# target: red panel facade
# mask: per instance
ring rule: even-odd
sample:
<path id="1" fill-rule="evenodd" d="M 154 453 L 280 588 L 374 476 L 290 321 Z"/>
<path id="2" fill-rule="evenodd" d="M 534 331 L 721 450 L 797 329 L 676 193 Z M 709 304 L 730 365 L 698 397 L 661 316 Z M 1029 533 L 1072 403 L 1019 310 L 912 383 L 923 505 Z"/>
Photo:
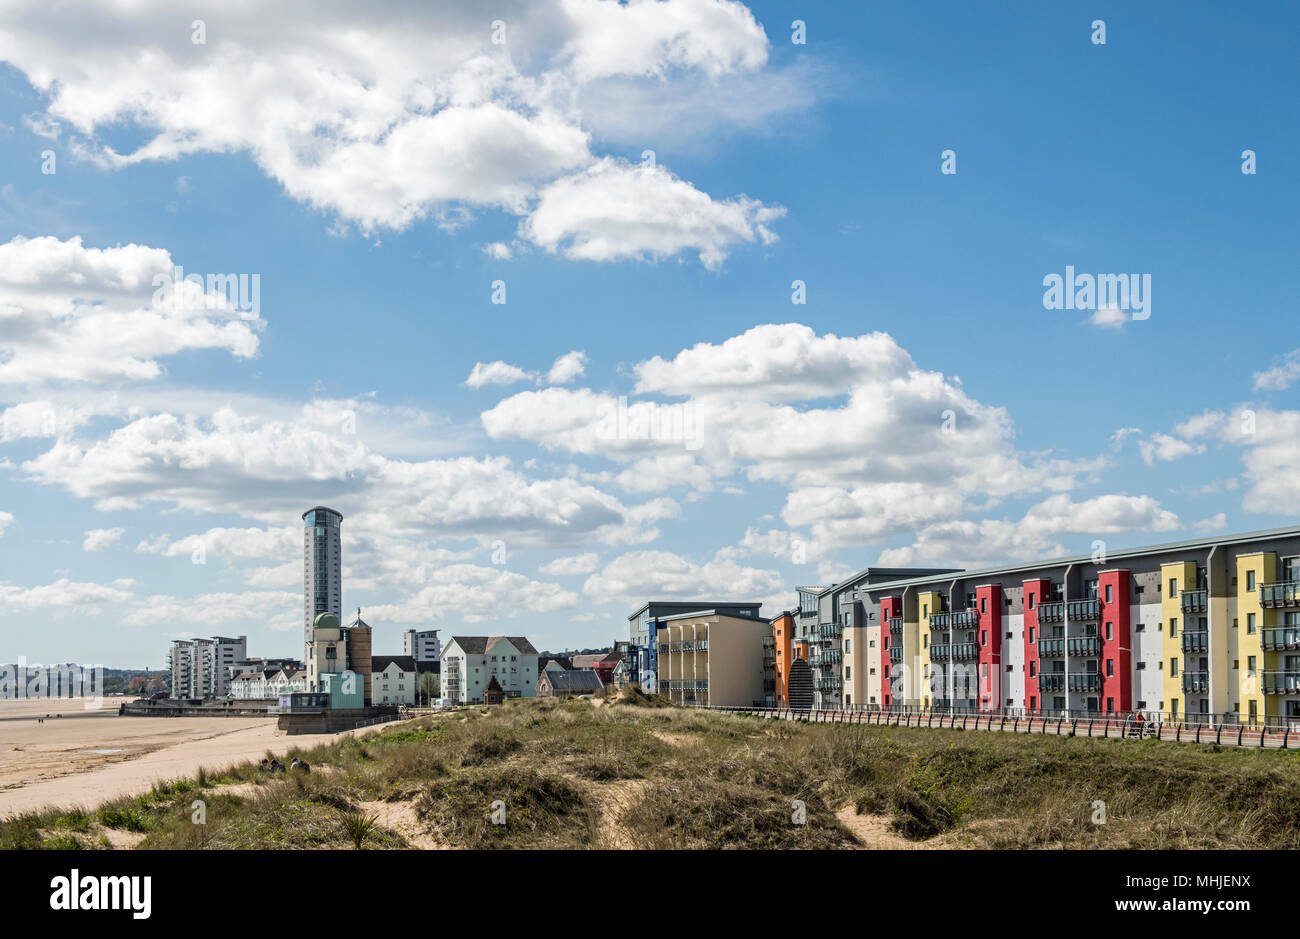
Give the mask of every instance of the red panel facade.
<path id="1" fill-rule="evenodd" d="M 987 585 L 976 588 L 976 606 L 978 626 L 976 633 L 979 654 L 978 663 L 978 700 L 980 710 L 997 710 L 1003 708 L 1002 640 L 1005 626 L 1003 589 L 1000 585 Z"/>
<path id="2" fill-rule="evenodd" d="M 1098 592 L 1101 608 L 1099 631 L 1102 651 L 1099 665 L 1102 676 L 1102 692 L 1100 705 L 1103 710 L 1128 711 L 1133 707 L 1131 662 L 1132 652 L 1130 613 L 1130 594 L 1131 576 L 1128 570 L 1113 570 L 1099 573 Z"/>
<path id="3" fill-rule="evenodd" d="M 882 640 L 880 645 L 882 686 L 882 700 L 885 707 L 889 707 L 892 703 L 891 684 L 893 672 L 891 668 L 889 649 L 891 640 L 888 619 L 902 616 L 902 597 L 891 597 L 881 599 L 880 614 L 881 634 Z"/>
<path id="4" fill-rule="evenodd" d="M 1028 710 L 1038 710 L 1043 708 L 1043 704 L 1037 676 L 1042 667 L 1038 650 L 1038 641 L 1042 636 L 1042 629 L 1038 621 L 1038 605 L 1046 598 L 1050 599 L 1050 582 L 1047 578 L 1023 581 L 1024 613 L 1024 638 L 1025 698 L 1023 705 Z"/>

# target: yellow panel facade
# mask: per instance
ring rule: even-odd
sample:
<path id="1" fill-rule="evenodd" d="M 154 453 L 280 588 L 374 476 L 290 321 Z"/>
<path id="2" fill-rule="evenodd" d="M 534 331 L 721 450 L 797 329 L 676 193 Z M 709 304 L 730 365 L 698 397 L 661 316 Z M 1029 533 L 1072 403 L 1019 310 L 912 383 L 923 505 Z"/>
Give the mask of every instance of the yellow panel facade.
<path id="1" fill-rule="evenodd" d="M 931 685 L 932 663 L 930 651 L 931 637 L 929 620 L 932 613 L 942 612 L 942 595 L 937 591 L 921 592 L 918 597 L 919 610 L 918 633 L 918 663 L 919 693 L 922 705 L 927 706 L 932 705 Z"/>
<path id="2" fill-rule="evenodd" d="M 1164 671 L 1163 687 L 1164 711 L 1181 718 L 1188 711 L 1182 686 L 1182 675 L 1185 670 L 1181 639 L 1184 623 L 1184 618 L 1181 609 L 1181 594 L 1184 589 L 1196 589 L 1197 565 L 1193 562 L 1177 562 L 1161 565 L 1161 625 L 1163 632 L 1163 646 L 1162 664 Z"/>
<path id="3" fill-rule="evenodd" d="M 1265 653 L 1262 644 L 1262 630 L 1275 624 L 1275 610 L 1265 610 L 1261 604 L 1259 586 L 1276 580 L 1277 553 L 1267 552 L 1237 556 L 1237 605 L 1238 687 L 1240 696 L 1239 711 L 1243 719 L 1264 716 L 1276 716 L 1278 707 L 1277 697 L 1263 694 L 1262 682 L 1263 672 L 1276 668 L 1276 653 Z"/>

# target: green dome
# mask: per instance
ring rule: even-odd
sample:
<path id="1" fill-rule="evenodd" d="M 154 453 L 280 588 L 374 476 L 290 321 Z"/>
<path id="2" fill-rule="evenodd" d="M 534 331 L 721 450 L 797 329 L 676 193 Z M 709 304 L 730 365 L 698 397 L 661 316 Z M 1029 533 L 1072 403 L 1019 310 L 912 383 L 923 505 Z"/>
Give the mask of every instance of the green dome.
<path id="1" fill-rule="evenodd" d="M 329 612 L 324 612 L 317 615 L 313 624 L 314 628 L 321 628 L 328 629 L 340 627 L 340 620 L 338 616 Z"/>

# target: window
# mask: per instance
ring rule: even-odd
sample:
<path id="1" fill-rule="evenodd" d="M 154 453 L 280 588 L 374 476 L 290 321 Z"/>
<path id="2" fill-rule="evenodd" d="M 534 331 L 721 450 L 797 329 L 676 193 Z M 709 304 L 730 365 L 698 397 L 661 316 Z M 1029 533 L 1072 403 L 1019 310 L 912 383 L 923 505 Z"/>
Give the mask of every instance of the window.
<path id="1" fill-rule="evenodd" d="M 987 598 L 981 598 L 980 605 L 980 613 L 987 613 Z"/>
<path id="2" fill-rule="evenodd" d="M 1170 660 L 1170 677 L 1177 677 L 1179 661 L 1178 657 L 1172 657 Z"/>
<path id="3" fill-rule="evenodd" d="M 1141 670 L 1145 670 L 1145 662 L 1140 660 L 1136 664 L 1136 669 Z"/>
<path id="4" fill-rule="evenodd" d="M 1029 609 L 1035 609 L 1035 602 L 1036 596 L 1034 592 L 1029 592 Z"/>
<path id="5" fill-rule="evenodd" d="M 1177 598 L 1177 579 L 1172 577 L 1169 581 L 1169 591 L 1168 595 L 1171 600 Z"/>
<path id="6" fill-rule="evenodd" d="M 987 646 L 987 640 L 988 630 L 981 630 L 980 637 L 981 635 L 980 642 L 981 646 Z"/>
<path id="7" fill-rule="evenodd" d="M 1029 644 L 1034 645 L 1036 641 L 1035 636 L 1036 631 L 1034 627 L 1030 627 L 1029 632 Z"/>
<path id="8" fill-rule="evenodd" d="M 844 650 L 845 654 L 851 653 L 851 640 L 846 639 L 844 643 Z"/>
<path id="9" fill-rule="evenodd" d="M 1255 675 L 1256 665 L 1256 656 L 1248 656 L 1247 665 L 1248 675 L 1253 676 Z"/>
<path id="10" fill-rule="evenodd" d="M 1169 631 L 1170 638 L 1177 638 L 1178 621 L 1176 617 L 1171 617 L 1170 622 L 1170 633 Z"/>
<path id="11" fill-rule="evenodd" d="M 1029 665 L 1029 677 L 1033 678 L 1037 676 L 1037 667 L 1035 662 L 1031 662 Z"/>
<path id="12" fill-rule="evenodd" d="M 1255 573 L 1253 570 L 1247 572 L 1247 590 L 1251 591 L 1255 590 Z"/>
<path id="13" fill-rule="evenodd" d="M 1256 614 L 1252 613 L 1247 613 L 1247 634 L 1255 634 L 1256 630 Z"/>
<path id="14" fill-rule="evenodd" d="M 1106 659 L 1106 677 L 1114 677 L 1114 663 L 1113 659 Z"/>

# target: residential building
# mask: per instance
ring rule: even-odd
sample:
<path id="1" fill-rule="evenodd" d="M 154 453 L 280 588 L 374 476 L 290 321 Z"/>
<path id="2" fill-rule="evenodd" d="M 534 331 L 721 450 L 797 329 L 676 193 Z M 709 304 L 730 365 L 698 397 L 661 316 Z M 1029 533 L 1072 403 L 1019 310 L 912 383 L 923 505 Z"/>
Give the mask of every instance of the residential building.
<path id="1" fill-rule="evenodd" d="M 1015 710 L 1037 713 L 1100 714 L 1139 711 L 1168 719 L 1227 720 L 1300 726 L 1300 527 L 1205 538 L 999 567 L 892 578 L 862 578 L 849 589 L 834 589 L 843 655 L 840 706 L 898 709 Z M 822 688 L 818 706 L 832 705 L 835 699 Z"/>
<path id="2" fill-rule="evenodd" d="M 230 697 L 236 700 L 277 700 L 282 695 L 309 691 L 306 668 L 284 667 L 242 672 L 231 679 Z"/>
<path id="3" fill-rule="evenodd" d="M 417 664 L 417 669 L 423 673 L 429 671 L 438 672 L 437 666 L 439 662 L 441 648 L 438 636 L 439 630 L 435 629 L 418 631 L 413 629 L 403 632 L 403 654 L 413 658 Z"/>
<path id="4" fill-rule="evenodd" d="M 224 698 L 230 694 L 231 665 L 247 657 L 247 641 L 245 636 L 234 638 L 218 636 L 206 639 L 174 640 L 169 653 L 170 693 L 173 698 Z"/>
<path id="5" fill-rule="evenodd" d="M 612 682 L 614 669 L 622 658 L 622 653 L 611 651 L 606 653 L 588 654 L 579 654 L 572 657 L 572 668 L 577 669 L 589 668 L 595 670 L 604 685 Z"/>
<path id="6" fill-rule="evenodd" d="M 395 656 L 373 655 L 371 661 L 371 701 L 376 704 L 389 704 L 393 703 L 413 705 L 417 702 L 418 684 L 418 672 L 415 658 L 409 655 Z"/>
<path id="7" fill-rule="evenodd" d="M 809 664 L 813 672 L 816 707 L 829 708 L 854 705 L 862 700 L 845 686 L 854 680 L 853 675 L 861 676 L 862 664 L 869 657 L 859 633 L 868 620 L 863 611 L 854 608 L 852 598 L 856 590 L 867 584 L 903 578 L 949 573 L 953 569 L 868 567 L 835 584 L 820 587 L 810 586 L 797 588 L 799 596 L 799 611 L 796 623 L 796 639 L 808 642 L 810 649 Z M 873 618 L 875 611 L 866 611 Z"/>
<path id="8" fill-rule="evenodd" d="M 591 694 L 596 695 L 603 693 L 605 685 L 596 670 L 589 668 L 575 668 L 567 670 L 559 669 L 551 671 L 543 670 L 538 679 L 537 690 L 537 697 L 568 697 Z"/>
<path id="9" fill-rule="evenodd" d="M 793 661 L 795 621 L 795 610 L 787 610 L 779 614 L 771 620 L 773 632 L 774 662 L 774 704 L 778 707 L 785 707 L 789 706 L 788 688 L 790 668 Z"/>
<path id="10" fill-rule="evenodd" d="M 630 643 L 628 655 L 631 660 L 630 666 L 642 690 L 648 693 L 655 693 L 658 672 L 656 632 L 663 617 L 709 609 L 733 616 L 758 617 L 762 603 L 749 603 L 701 601 L 650 601 L 628 616 Z"/>
<path id="11" fill-rule="evenodd" d="M 772 650 L 770 621 L 754 615 L 739 615 L 708 609 L 659 617 L 656 631 L 658 672 L 656 683 L 657 690 L 679 704 L 718 706 L 763 706 L 770 703 L 773 696 L 768 652 Z"/>
<path id="12" fill-rule="evenodd" d="M 483 703 L 485 690 L 490 680 L 495 679 L 506 698 L 536 697 L 538 652 L 525 637 L 487 636 L 453 636 L 442 649 L 442 694 L 461 704 Z"/>
<path id="13" fill-rule="evenodd" d="M 323 506 L 316 506 L 301 515 L 304 522 L 304 641 L 310 644 L 317 617 L 323 613 L 331 613 L 341 621 L 341 513 Z"/>

